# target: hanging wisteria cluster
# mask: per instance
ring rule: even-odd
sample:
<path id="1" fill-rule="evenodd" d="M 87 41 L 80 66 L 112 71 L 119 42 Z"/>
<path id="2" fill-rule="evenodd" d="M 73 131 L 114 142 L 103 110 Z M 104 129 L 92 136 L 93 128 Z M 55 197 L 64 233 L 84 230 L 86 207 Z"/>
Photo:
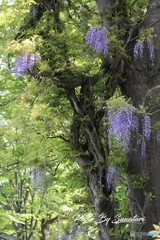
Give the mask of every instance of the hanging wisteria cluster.
<path id="1" fill-rule="evenodd" d="M 31 4 L 31 6 L 33 10 L 33 19 L 36 19 L 37 18 L 38 4 Z"/>
<path id="2" fill-rule="evenodd" d="M 86 239 L 86 228 L 85 230 L 84 226 L 81 225 L 79 228 L 75 223 L 72 228 L 71 239 L 72 240 L 78 240 L 81 233 L 82 235 L 82 239 Z"/>
<path id="3" fill-rule="evenodd" d="M 144 41 L 141 42 L 137 43 L 136 42 L 134 49 L 134 59 L 137 60 L 138 58 L 138 54 L 141 60 L 142 58 L 143 60 L 143 53 L 144 45 Z M 147 43 L 149 50 L 150 56 L 150 60 L 153 61 L 154 59 L 154 47 L 153 43 L 152 43 L 150 38 L 148 36 L 147 38 Z"/>
<path id="4" fill-rule="evenodd" d="M 141 60 L 143 57 L 143 49 L 144 47 L 143 42 L 139 42 L 141 43 L 136 43 L 134 49 L 134 59 L 137 60 L 138 59 L 138 55 L 139 55 Z"/>
<path id="5" fill-rule="evenodd" d="M 76 240 L 77 238 L 78 233 L 77 235 L 77 233 L 78 227 L 75 223 L 72 228 L 71 239 L 72 240 Z"/>
<path id="6" fill-rule="evenodd" d="M 108 52 L 108 40 L 106 34 L 107 34 L 107 30 L 104 26 L 103 28 L 97 27 L 93 27 L 87 31 L 85 39 L 85 43 L 91 45 L 89 46 L 93 49 L 96 49 L 96 53 L 99 54 L 102 52 L 104 53 L 104 56 L 107 56 Z M 140 42 L 135 44 L 134 51 L 134 59 L 137 60 L 139 55 L 140 59 L 143 59 L 143 53 L 144 45 L 144 41 L 142 41 Z M 147 43 L 149 51 L 150 56 L 150 60 L 153 61 L 155 56 L 154 53 L 154 46 L 149 37 L 147 37 Z"/>
<path id="7" fill-rule="evenodd" d="M 160 131 L 158 131 L 157 134 L 157 143 L 160 144 Z"/>
<path id="8" fill-rule="evenodd" d="M 78 227 L 75 223 L 72 228 L 72 232 L 71 233 L 70 235 L 69 236 L 69 234 L 63 235 L 61 238 L 61 240 L 67 240 L 70 238 L 68 237 L 71 235 L 71 240 L 78 240 L 81 235 L 82 237 L 82 239 L 86 240 L 86 231 L 85 227 L 81 225 L 81 226 Z"/>
<path id="9" fill-rule="evenodd" d="M 66 235 L 62 235 L 61 240 L 68 240 L 69 239 L 69 235 L 68 234 Z"/>
<path id="10" fill-rule="evenodd" d="M 36 186 L 39 188 L 46 188 L 46 184 L 43 182 L 47 179 L 46 170 L 44 169 L 34 169 L 33 172 L 33 184 L 34 188 Z"/>
<path id="11" fill-rule="evenodd" d="M 131 130 L 135 131 L 133 132 L 138 132 L 139 128 L 139 120 L 137 115 L 136 114 L 137 110 L 133 108 L 123 106 L 116 113 L 114 109 L 109 109 L 108 113 L 108 117 L 110 125 L 108 130 L 109 132 L 109 143 L 111 147 L 113 140 L 113 136 L 115 136 L 117 140 L 117 147 L 120 148 L 121 148 L 121 143 L 122 141 L 125 150 L 128 151 L 129 149 L 129 143 L 131 135 Z"/>
<path id="12" fill-rule="evenodd" d="M 155 56 L 154 53 L 154 46 L 152 42 L 151 44 L 151 40 L 148 36 L 147 38 L 147 43 L 149 50 L 150 56 L 150 60 L 152 60 L 153 61 Z"/>
<path id="13" fill-rule="evenodd" d="M 113 190 L 116 194 L 116 189 L 119 183 L 120 175 L 121 177 L 120 170 L 119 172 L 116 168 L 115 170 L 115 167 L 111 167 L 113 168 L 109 169 L 106 180 L 106 188 L 108 192 L 111 190 L 112 183 L 113 185 Z"/>
<path id="14" fill-rule="evenodd" d="M 34 169 L 33 172 L 33 187 L 37 186 L 37 189 L 42 189 L 40 188 L 46 189 L 47 185 L 47 181 L 46 183 L 47 177 L 47 173 L 46 169 Z M 55 175 L 51 174 L 51 178 L 49 179 L 49 184 L 52 185 L 53 181 L 54 180 L 50 179 Z"/>
<path id="15" fill-rule="evenodd" d="M 149 115 L 145 114 L 144 113 L 144 118 L 142 118 L 142 134 L 139 133 L 139 122 L 140 120 L 138 116 L 138 110 L 129 106 L 123 106 L 117 111 L 112 108 L 108 110 L 108 117 L 109 123 L 110 125 L 108 129 L 109 137 L 109 145 L 112 146 L 113 141 L 113 137 L 115 137 L 117 141 L 117 147 L 119 148 L 124 147 L 125 151 L 129 151 L 129 145 L 131 136 L 131 132 L 135 133 L 137 137 L 137 145 L 141 145 L 141 155 L 143 159 L 146 155 L 146 140 L 149 140 L 151 135 L 151 120 Z M 160 131 L 158 131 L 157 134 L 157 143 L 160 144 Z"/>
<path id="16" fill-rule="evenodd" d="M 27 69 L 33 70 L 34 65 L 36 61 L 40 62 L 41 58 L 39 54 L 30 53 L 32 54 L 30 54 L 26 52 L 23 52 L 23 54 L 17 57 L 14 64 L 14 70 L 17 76 L 18 77 L 25 73 L 26 73 Z"/>
<path id="17" fill-rule="evenodd" d="M 139 119 L 137 114 L 137 110 L 128 106 L 122 106 L 117 112 L 113 109 L 109 109 L 108 112 L 108 117 L 110 125 L 108 129 L 109 135 L 109 143 L 111 147 L 112 145 L 114 135 L 117 140 L 117 147 L 121 149 L 121 143 L 126 151 L 129 151 L 129 146 L 131 134 L 131 131 L 136 133 L 138 138 L 138 139 L 136 143 L 141 145 L 141 153 L 142 157 L 145 157 L 146 147 L 146 140 L 149 140 L 151 133 L 151 122 L 150 117 L 146 114 L 144 115 L 144 119 L 142 119 L 142 125 L 143 131 L 142 136 L 138 137 L 139 127 Z"/>
<path id="18" fill-rule="evenodd" d="M 75 223 L 72 228 L 71 239 L 72 240 L 76 240 L 77 236 L 77 233 L 78 227 Z"/>
<path id="19" fill-rule="evenodd" d="M 89 44 L 92 49 L 96 49 L 96 53 L 99 54 L 102 52 L 104 53 L 104 56 L 107 56 L 108 52 L 108 40 L 106 35 L 107 31 L 105 27 L 101 28 L 93 27 L 91 29 L 87 31 L 85 39 L 86 44 Z"/>
<path id="20" fill-rule="evenodd" d="M 148 140 L 149 140 L 151 133 L 151 121 L 149 116 L 147 115 L 145 115 L 143 121 L 142 119 L 143 132 L 143 136 Z"/>

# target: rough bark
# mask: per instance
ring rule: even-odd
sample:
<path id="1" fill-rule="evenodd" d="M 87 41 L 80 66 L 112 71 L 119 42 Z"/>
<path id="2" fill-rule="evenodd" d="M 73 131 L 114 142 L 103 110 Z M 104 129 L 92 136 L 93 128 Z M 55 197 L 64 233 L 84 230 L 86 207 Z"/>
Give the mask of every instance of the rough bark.
<path id="1" fill-rule="evenodd" d="M 88 179 L 88 186 L 90 189 L 92 195 L 93 205 L 93 206 L 95 210 L 95 217 L 97 217 L 103 213 L 107 214 L 108 219 L 110 217 L 111 219 L 114 215 L 114 211 L 111 205 L 111 203 L 109 199 L 103 192 L 100 184 L 99 183 L 99 177 L 96 171 L 90 171 L 90 169 L 85 159 L 77 157 L 75 160 L 80 167 L 84 170 L 87 175 Z M 99 230 L 98 235 L 98 240 L 110 240 L 110 237 L 108 233 L 109 225 L 106 225 L 105 221 L 104 223 L 99 223 L 98 226 Z"/>
<path id="2" fill-rule="evenodd" d="M 87 178 L 87 183 L 91 193 L 95 215 L 97 217 L 102 214 L 106 214 L 108 218 L 114 219 L 114 211 L 113 207 L 109 198 L 109 194 L 106 190 L 106 176 L 108 167 L 107 156 L 108 152 L 105 152 L 102 146 L 99 136 L 98 132 L 99 130 L 96 119 L 98 117 L 102 118 L 105 112 L 101 113 L 100 112 L 96 113 L 95 109 L 92 103 L 92 98 L 90 86 L 90 82 L 88 79 L 81 87 L 81 96 L 79 101 L 74 91 L 70 91 L 71 104 L 74 110 L 73 121 L 71 128 L 71 132 L 70 143 L 73 150 L 77 150 L 79 156 L 75 157 L 75 160 L 82 169 L 86 174 Z M 111 240 L 108 232 L 109 227 L 114 227 L 104 222 L 98 224 L 98 240 Z M 82 132 L 83 131 L 86 138 L 86 145 L 81 144 L 80 137 L 80 128 Z M 81 125 L 81 120 L 87 115 L 89 119 L 83 127 L 83 129 Z M 90 167 L 91 161 L 93 165 L 97 163 L 97 167 L 92 171 Z M 89 152 L 90 156 L 88 159 L 85 157 L 85 153 L 86 149 Z"/>
<path id="3" fill-rule="evenodd" d="M 40 240 L 47 240 L 47 235 L 46 230 L 49 230 L 49 225 L 55 222 L 56 219 L 57 221 L 58 216 L 55 216 L 57 217 L 48 220 L 42 219 L 41 222 L 41 236 Z"/>
<path id="4" fill-rule="evenodd" d="M 160 1 L 151 1 L 149 9 L 144 21 L 140 27 L 148 28 L 150 26 L 154 27 L 154 32 L 157 36 L 153 38 L 155 49 L 155 59 L 153 62 L 149 60 L 149 52 L 146 45 L 144 51 L 144 59 L 141 61 L 133 61 L 133 49 L 130 53 L 131 58 L 132 56 L 132 61 L 126 62 L 125 67 L 125 71 L 123 75 L 127 80 L 121 87 L 126 96 L 131 98 L 132 104 L 137 107 L 142 104 L 149 107 L 150 112 L 156 112 L 159 108 L 159 103 L 155 103 L 156 98 L 159 96 L 160 90 L 159 88 L 154 88 L 160 84 L 160 62 L 159 58 L 160 54 L 160 43 L 159 39 L 160 35 L 159 29 L 160 29 Z M 131 214 L 135 216 L 135 210 L 137 210 L 140 216 L 143 210 L 143 213 L 146 219 L 146 222 L 141 230 L 142 231 L 147 232 L 153 230 L 153 223 L 158 224 L 160 221 L 160 184 L 159 186 L 160 176 L 159 171 L 160 167 L 160 163 L 159 159 L 160 153 L 160 149 L 156 141 L 156 137 L 153 131 L 151 138 L 146 147 L 147 150 L 145 159 L 142 159 L 141 154 L 141 149 L 136 147 L 137 151 L 131 151 L 128 155 L 128 162 L 130 173 L 139 176 L 147 176 L 148 178 L 146 185 L 144 190 L 137 189 L 132 189 L 129 194 L 130 198 L 130 206 Z M 151 115 L 152 125 L 159 121 L 160 117 L 160 112 L 157 112 Z M 155 196 L 151 202 L 150 199 L 145 207 L 146 200 L 144 195 L 144 191 L 148 193 L 151 192 Z M 129 44 L 128 48 L 132 50 L 136 42 L 134 41 Z M 132 150 L 135 146 L 134 139 L 131 146 Z M 139 203 L 136 203 L 132 200 L 135 200 Z M 147 237 L 143 237 L 143 239 L 147 239 Z M 142 209 L 146 207 L 146 210 Z"/>
<path id="5" fill-rule="evenodd" d="M 154 88 L 160 84 L 160 77 L 159 73 L 160 69 L 160 62 L 159 58 L 160 54 L 160 43 L 159 39 L 160 35 L 159 28 L 160 30 L 160 3 L 158 0 L 154 0 L 150 2 L 149 8 L 144 21 L 140 24 L 140 28 L 148 28 L 152 26 L 156 35 L 153 40 L 154 40 L 155 50 L 155 58 L 154 62 L 150 61 L 149 52 L 146 44 L 144 51 L 144 57 L 143 61 L 134 61 L 133 54 L 133 49 L 135 45 L 136 41 L 131 41 L 128 45 L 129 54 L 132 60 L 127 62 L 126 60 L 123 75 L 123 77 L 126 78 L 126 82 L 120 85 L 123 93 L 126 97 L 131 98 L 132 103 L 135 107 L 139 107 L 139 105 L 144 103 L 144 105 L 149 107 L 150 112 L 155 112 L 152 116 L 151 115 L 152 125 L 156 123 L 160 118 L 160 112 L 157 112 L 156 111 L 160 108 L 158 104 L 155 105 L 155 101 L 158 96 L 160 92 L 159 88 Z M 148 177 L 146 184 L 145 189 L 129 189 L 130 207 L 130 211 L 133 216 L 137 214 L 137 212 L 139 216 L 145 216 L 146 222 L 143 226 L 141 230 L 147 232 L 153 229 L 153 223 L 159 224 L 160 220 L 160 187 L 159 183 L 160 177 L 159 171 L 160 167 L 160 163 L 159 158 L 160 150 L 156 141 L 155 134 L 154 131 L 150 140 L 147 145 L 146 159 L 142 159 L 141 154 L 141 150 L 137 146 L 134 140 L 131 143 L 131 149 L 137 149 L 137 151 L 131 150 L 128 155 L 128 159 L 129 173 L 138 176 L 144 176 Z M 106 15 L 107 10 L 108 12 L 108 1 L 96 0 L 97 5 L 102 15 L 104 24 L 108 29 L 112 24 L 111 22 L 109 25 Z M 144 191 L 148 193 L 151 192 L 155 196 L 152 201 L 145 199 Z M 133 38 L 138 36 L 138 29 L 134 29 L 132 36 Z M 132 224 L 132 228 L 137 231 L 141 229 L 139 229 Z M 143 237 L 143 239 L 147 239 L 147 237 Z M 114 4 L 114 1 L 111 3 Z"/>

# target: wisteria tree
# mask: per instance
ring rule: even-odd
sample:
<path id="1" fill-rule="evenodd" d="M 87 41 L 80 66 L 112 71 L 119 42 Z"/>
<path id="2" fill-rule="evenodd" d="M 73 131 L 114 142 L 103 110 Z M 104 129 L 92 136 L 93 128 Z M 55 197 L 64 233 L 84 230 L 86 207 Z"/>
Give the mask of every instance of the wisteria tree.
<path id="1" fill-rule="evenodd" d="M 109 218 L 114 219 L 117 212 L 110 194 L 115 193 L 121 174 L 116 168 L 116 159 L 114 159 L 114 166 L 111 166 L 111 155 L 114 151 L 114 142 L 116 138 L 118 148 L 122 147 L 127 154 L 127 161 L 128 167 L 126 171 L 129 180 L 126 186 L 126 195 L 130 203 L 130 216 L 145 217 L 146 221 L 141 223 L 140 228 L 132 224 L 132 229 L 148 232 L 152 229 L 152 224 L 160 222 L 160 207 L 159 170 L 160 166 L 159 159 L 159 105 L 159 48 L 160 4 L 158 0 L 139 0 L 107 1 L 101 0 L 65 1 L 59 0 L 37 1 L 16 1 L 12 4 L 5 1 L 1 8 L 7 11 L 1 15 L 3 33 L 1 39 L 1 52 L 3 62 L 7 60 L 11 85 L 16 89 L 20 88 L 22 93 L 18 101 L 29 107 L 33 117 L 35 111 L 35 120 L 39 121 L 42 117 L 36 114 L 36 107 L 44 104 L 54 117 L 52 125 L 43 130 L 38 126 L 33 130 L 42 136 L 45 130 L 45 137 L 51 139 L 58 138 L 72 150 L 75 162 L 80 166 L 87 176 L 87 182 L 92 198 L 95 216 L 105 213 Z M 113 229 L 118 232 L 118 226 L 101 220 L 98 224 L 98 240 L 111 240 L 110 234 Z M 118 109 L 109 107 L 108 102 L 119 89 L 131 105 Z M 10 95 L 4 98 L 0 106 L 4 106 L 9 102 L 17 98 L 14 90 L 8 87 Z M 138 184 L 134 179 L 145 179 L 143 183 Z M 1 84 L 5 88 L 5 78 Z M 125 239 L 119 235 L 118 239 Z M 44 122 L 49 120 L 44 118 Z M 12 13 L 11 8 L 16 14 Z"/>

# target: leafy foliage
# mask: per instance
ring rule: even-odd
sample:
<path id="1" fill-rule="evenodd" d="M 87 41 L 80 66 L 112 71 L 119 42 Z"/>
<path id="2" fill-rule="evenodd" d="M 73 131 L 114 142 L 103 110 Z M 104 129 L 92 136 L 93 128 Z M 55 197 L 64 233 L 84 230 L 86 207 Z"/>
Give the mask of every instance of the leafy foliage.
<path id="1" fill-rule="evenodd" d="M 129 59 L 127 48 L 130 41 L 130 33 L 139 25 L 139 21 L 143 20 L 148 6 L 147 0 L 118 1 L 112 6 L 106 16 L 112 24 L 108 30 L 103 26 L 102 15 L 98 10 L 94 0 L 54 1 L 22 1 L 16 0 L 12 2 L 2 0 L 0 22 L 2 32 L 0 49 L 1 59 L 1 79 L 0 83 L 1 105 L 1 156 L 0 160 L 1 164 L 0 172 L 3 191 L 0 201 L 3 208 L 2 213 L 6 220 L 8 216 L 13 224 L 21 224 L 18 230 L 12 228 L 8 229 L 9 221 L 2 227 L 2 231 L 13 233 L 18 232 L 16 236 L 31 233 L 35 239 L 43 238 L 46 233 L 45 227 L 56 215 L 60 214 L 62 228 L 60 232 L 64 239 L 68 238 L 70 230 L 74 223 L 72 217 L 77 212 L 81 214 L 94 214 L 91 205 L 92 200 L 85 183 L 91 174 L 96 173 L 98 177 L 98 187 L 103 195 L 112 201 L 113 210 L 128 216 L 129 212 L 128 198 L 126 198 L 126 191 L 128 190 L 125 160 L 126 154 L 129 150 L 131 135 L 134 131 L 138 136 L 138 142 L 141 146 L 142 157 L 145 157 L 145 141 L 150 139 L 151 131 L 150 117 L 144 112 L 144 120 L 140 123 L 142 127 L 142 133 L 138 135 L 139 126 L 138 111 L 130 106 L 121 95 L 117 100 L 113 95 L 116 91 L 115 83 L 123 81 L 121 68 L 123 61 Z M 154 47 L 152 41 L 152 29 L 146 30 L 141 28 L 139 40 L 135 46 L 134 51 L 134 58 L 143 57 L 143 43 L 146 38 L 151 60 L 154 61 Z M 118 238 L 121 234 L 123 239 L 127 239 L 126 228 L 130 229 L 126 226 L 119 226 L 113 237 Z M 37 169 L 40 173 L 44 169 L 46 176 L 40 175 L 44 182 L 38 183 L 44 186 L 37 190 Z M 87 237 L 97 237 L 97 228 L 93 222 Z M 84 172 L 75 164 L 74 159 L 86 159 L 81 166 Z M 32 221 L 36 223 L 36 228 L 28 230 Z M 28 194 L 28 203 L 21 202 L 24 197 Z M 50 229 L 56 229 L 51 238 L 58 233 L 56 227 L 50 227 Z M 120 151 L 121 142 L 123 142 L 125 151 Z M 108 151 L 108 131 L 111 145 Z M 10 205 L 17 205 L 16 201 L 20 206 L 18 210 Z M 83 221 L 79 221 L 77 226 L 82 226 Z M 160 139 L 158 130 L 157 139 L 158 144 Z M 116 146 L 114 135 L 118 141 L 118 145 Z M 108 117 L 104 110 L 108 108 Z M 107 132 L 108 120 L 110 125 Z M 32 173 L 36 179 L 32 180 Z M 13 192 L 13 185 L 17 186 Z M 24 181 L 23 190 L 21 185 Z"/>

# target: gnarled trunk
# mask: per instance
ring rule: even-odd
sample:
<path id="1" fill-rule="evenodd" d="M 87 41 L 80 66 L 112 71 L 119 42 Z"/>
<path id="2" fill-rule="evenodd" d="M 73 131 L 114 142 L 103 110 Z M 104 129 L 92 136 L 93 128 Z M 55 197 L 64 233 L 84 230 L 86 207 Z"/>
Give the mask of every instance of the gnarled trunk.
<path id="1" fill-rule="evenodd" d="M 73 121 L 71 127 L 71 133 L 70 142 L 72 149 L 78 151 L 78 156 L 75 157 L 75 160 L 82 170 L 86 173 L 88 186 L 90 190 L 92 197 L 93 205 L 95 214 L 95 218 L 101 223 L 98 223 L 98 240 L 110 240 L 108 229 L 109 229 L 111 223 L 104 221 L 105 220 L 98 217 L 103 214 L 107 215 L 107 218 L 114 219 L 114 211 L 113 207 L 109 198 L 109 194 L 106 188 L 106 176 L 108 168 L 108 151 L 105 152 L 99 136 L 99 123 L 104 115 L 104 111 L 96 113 L 91 100 L 92 96 L 90 86 L 90 82 L 88 79 L 81 87 L 81 97 L 78 102 L 78 100 L 74 91 L 70 91 L 71 104 L 72 104 L 74 110 Z M 86 143 L 82 144 L 80 140 L 80 132 L 85 135 Z M 82 120 L 85 115 L 88 115 L 89 120 L 81 127 Z M 89 155 L 88 160 L 85 155 L 86 149 L 90 156 Z M 83 108 L 87 105 L 86 109 Z"/>
<path id="2" fill-rule="evenodd" d="M 94 210 L 95 218 L 98 224 L 98 240 L 108 240 L 112 239 L 110 238 L 108 230 L 110 226 L 110 222 L 109 221 L 114 218 L 114 210 L 112 206 L 109 198 L 105 195 L 99 182 L 99 175 L 95 172 L 97 171 L 91 171 L 89 170 L 89 166 L 87 166 L 85 159 L 77 157 L 75 160 L 80 167 L 84 170 L 87 175 L 88 181 L 88 187 L 90 188 L 90 192 L 91 192 Z M 102 216 L 103 213 L 105 216 L 105 218 L 99 218 L 100 214 Z"/>

